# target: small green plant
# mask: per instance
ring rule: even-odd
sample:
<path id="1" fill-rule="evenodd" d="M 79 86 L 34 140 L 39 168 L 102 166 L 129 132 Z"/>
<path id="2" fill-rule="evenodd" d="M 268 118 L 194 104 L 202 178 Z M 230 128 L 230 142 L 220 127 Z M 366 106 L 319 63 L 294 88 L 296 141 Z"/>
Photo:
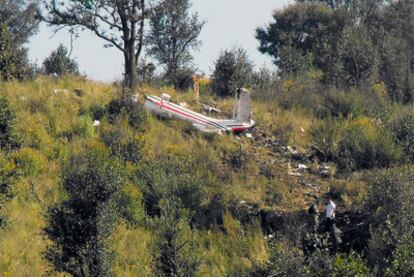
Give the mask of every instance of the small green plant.
<path id="1" fill-rule="evenodd" d="M 37 150 L 32 148 L 27 148 L 25 147 L 16 152 L 14 152 L 12 156 L 17 167 L 17 171 L 27 177 L 36 177 L 39 173 L 47 168 L 48 162 L 45 156 Z"/>

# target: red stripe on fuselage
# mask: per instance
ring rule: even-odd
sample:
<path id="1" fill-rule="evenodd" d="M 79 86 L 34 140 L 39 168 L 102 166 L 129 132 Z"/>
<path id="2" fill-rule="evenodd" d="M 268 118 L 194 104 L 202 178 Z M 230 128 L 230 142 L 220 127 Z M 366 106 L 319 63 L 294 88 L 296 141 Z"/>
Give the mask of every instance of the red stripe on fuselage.
<path id="1" fill-rule="evenodd" d="M 169 110 L 173 112 L 177 113 L 181 115 L 192 119 L 200 122 L 206 124 L 210 125 L 218 129 L 228 130 L 227 129 L 227 128 L 217 123 L 209 121 L 204 120 L 197 117 L 184 112 L 170 107 L 166 105 L 162 105 L 164 104 L 161 102 L 158 103 L 154 101 L 151 99 L 148 98 L 146 99 L 156 104 L 161 107 Z"/>

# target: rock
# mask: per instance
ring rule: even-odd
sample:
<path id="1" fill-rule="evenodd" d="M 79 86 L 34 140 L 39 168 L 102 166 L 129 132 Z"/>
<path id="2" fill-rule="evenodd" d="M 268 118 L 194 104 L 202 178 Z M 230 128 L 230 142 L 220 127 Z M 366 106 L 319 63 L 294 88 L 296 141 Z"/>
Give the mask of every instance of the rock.
<path id="1" fill-rule="evenodd" d="M 84 90 L 79 88 L 78 89 L 74 89 L 73 92 L 79 97 L 81 97 L 85 95 L 86 94 Z"/>

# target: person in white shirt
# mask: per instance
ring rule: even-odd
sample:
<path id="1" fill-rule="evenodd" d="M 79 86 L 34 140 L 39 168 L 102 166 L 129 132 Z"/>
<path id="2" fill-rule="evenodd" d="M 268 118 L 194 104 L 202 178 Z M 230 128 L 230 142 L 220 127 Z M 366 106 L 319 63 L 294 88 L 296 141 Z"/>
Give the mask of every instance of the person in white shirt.
<path id="1" fill-rule="evenodd" d="M 335 216 L 335 211 L 336 205 L 328 196 L 326 206 L 326 218 L 333 220 L 334 220 Z"/>

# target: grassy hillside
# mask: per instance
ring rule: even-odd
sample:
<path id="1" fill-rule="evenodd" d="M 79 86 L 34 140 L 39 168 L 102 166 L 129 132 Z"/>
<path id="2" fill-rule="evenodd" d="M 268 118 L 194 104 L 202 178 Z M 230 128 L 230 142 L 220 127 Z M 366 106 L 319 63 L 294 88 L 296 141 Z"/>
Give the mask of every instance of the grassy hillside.
<path id="1" fill-rule="evenodd" d="M 280 224 L 271 218 L 291 214 L 302 214 L 313 203 L 323 207 L 323 195 L 331 194 L 342 212 L 358 209 L 365 198 L 367 191 L 365 174 L 355 168 L 375 169 L 404 163 L 401 148 L 389 149 L 379 146 L 386 137 L 377 126 L 375 111 L 358 111 L 359 103 L 344 103 L 355 113 L 335 120 L 330 117 L 322 117 L 301 102 L 314 100 L 297 95 L 302 93 L 301 83 L 292 81 L 283 85 L 291 94 L 254 95 L 253 115 L 258 127 L 252 131 L 253 138 L 223 134 L 208 134 L 197 132 L 189 124 L 173 120 L 160 120 L 145 112 L 139 104 L 128 110 L 117 110 L 113 100 L 119 98 L 119 90 L 115 87 L 75 77 L 56 79 L 41 77 L 34 81 L 0 83 L 0 91 L 7 99 L 16 119 L 11 123 L 11 135 L 17 146 L 1 149 L 0 173 L 10 186 L 10 193 L 1 201 L 0 256 L 0 276 L 61 276 L 45 256 L 51 243 L 44 231 L 50 219 L 50 209 L 59 205 L 69 197 L 62 184 L 62 176 L 71 158 L 97 149 L 104 152 L 121 165 L 125 179 L 116 199 L 119 209 L 109 236 L 105 238 L 105 248 L 109 251 L 112 271 L 117 276 L 155 276 L 162 247 L 159 243 L 163 225 L 168 225 L 168 218 L 159 217 L 168 198 L 180 200 L 183 210 L 176 224 L 177 240 L 185 245 L 179 252 L 183 261 L 193 260 L 197 276 L 242 276 L 266 266 L 275 248 L 268 236 L 274 226 Z M 196 110 L 201 109 L 193 99 L 191 92 L 176 92 L 168 88 L 160 89 L 146 87 L 138 90 L 140 104 L 146 94 L 170 93 L 175 102 L 185 102 Z M 278 239 L 278 253 L 284 253 L 287 244 L 293 252 L 300 248 L 299 244 L 286 241 L 286 236 L 300 236 L 297 228 L 290 230 L 287 226 Z M 206 93 L 202 101 L 215 104 L 228 116 L 232 111 L 233 99 L 217 99 Z M 101 120 L 101 126 L 92 127 L 93 120 Z M 363 149 L 377 143 L 373 150 Z M 382 153 L 370 153 L 381 148 Z M 353 101 L 364 101 L 356 96 Z M 390 112 L 388 118 L 396 117 Z M 365 162 L 364 155 L 370 155 Z"/>

